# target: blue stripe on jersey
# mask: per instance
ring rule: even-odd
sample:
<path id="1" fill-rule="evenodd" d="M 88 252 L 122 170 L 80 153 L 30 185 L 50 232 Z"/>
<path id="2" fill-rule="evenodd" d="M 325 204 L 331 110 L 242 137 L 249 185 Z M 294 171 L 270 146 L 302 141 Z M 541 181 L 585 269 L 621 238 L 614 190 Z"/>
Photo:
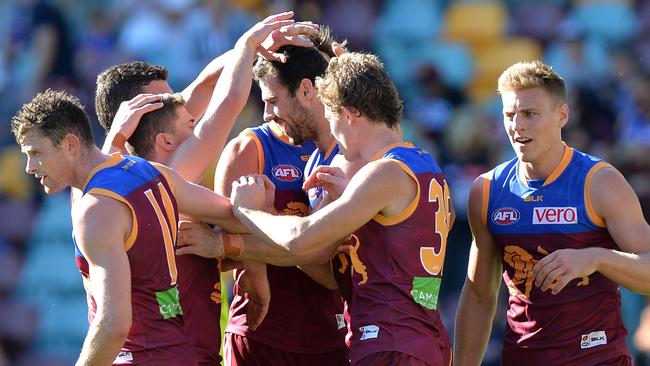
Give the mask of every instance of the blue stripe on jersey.
<path id="1" fill-rule="evenodd" d="M 422 173 L 429 172 L 435 174 L 443 173 L 437 163 L 429 153 L 418 147 L 414 147 L 398 146 L 387 151 L 383 156 L 385 158 L 393 159 L 404 162 L 416 175 Z"/>
<path id="2" fill-rule="evenodd" d="M 299 146 L 290 144 L 283 141 L 274 134 L 267 123 L 260 126 L 249 129 L 252 132 L 259 138 L 263 149 L 264 157 L 264 175 L 268 176 L 279 190 L 294 191 L 302 191 L 303 173 L 306 163 L 309 157 L 316 148 L 315 142 L 308 141 Z"/>
<path id="3" fill-rule="evenodd" d="M 563 234 L 580 233 L 602 229 L 593 223 L 589 218 L 585 204 L 585 185 L 586 177 L 590 169 L 601 160 L 596 157 L 574 150 L 572 158 L 568 165 L 557 179 L 544 186 L 542 180 L 535 180 L 524 183 L 519 177 L 517 158 L 501 164 L 493 169 L 491 176 L 489 199 L 487 217 L 489 230 L 495 235 L 504 234 L 527 234 L 558 233 Z"/>
<path id="4" fill-rule="evenodd" d="M 161 175 L 160 171 L 144 159 L 134 156 L 130 156 L 126 155 L 122 161 L 113 166 L 102 169 L 95 174 L 88 183 L 84 190 L 84 194 L 94 188 L 103 188 L 114 192 L 124 197 L 138 187 Z"/>
<path id="5" fill-rule="evenodd" d="M 310 176 L 315 169 L 320 166 L 327 166 L 331 165 L 332 161 L 339 151 L 339 146 L 340 145 L 336 144 L 327 158 L 325 156 L 327 153 L 327 151 L 323 151 L 319 149 L 314 150 L 307 163 L 304 170 L 304 176 L 303 180 Z M 309 189 L 307 193 L 308 195 L 310 207 L 313 208 L 322 194 L 323 190 L 322 187 L 318 187 Z"/>

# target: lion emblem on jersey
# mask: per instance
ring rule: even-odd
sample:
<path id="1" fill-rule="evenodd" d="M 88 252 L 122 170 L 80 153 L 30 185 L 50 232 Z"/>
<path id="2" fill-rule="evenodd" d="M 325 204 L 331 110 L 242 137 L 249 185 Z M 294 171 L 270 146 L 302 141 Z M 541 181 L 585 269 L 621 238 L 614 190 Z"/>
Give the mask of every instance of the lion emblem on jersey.
<path id="1" fill-rule="evenodd" d="M 362 280 L 357 284 L 361 285 L 366 283 L 368 279 L 368 275 L 366 269 L 366 267 L 360 259 L 358 255 L 358 250 L 360 246 L 360 241 L 356 235 L 352 234 L 347 239 L 350 245 L 350 257 L 352 264 L 352 271 L 356 272 L 362 276 Z"/>
<path id="2" fill-rule="evenodd" d="M 301 202 L 297 202 L 293 201 L 287 204 L 287 207 L 280 212 L 280 215 L 288 215 L 304 217 L 308 214 L 308 209 L 307 205 Z"/>

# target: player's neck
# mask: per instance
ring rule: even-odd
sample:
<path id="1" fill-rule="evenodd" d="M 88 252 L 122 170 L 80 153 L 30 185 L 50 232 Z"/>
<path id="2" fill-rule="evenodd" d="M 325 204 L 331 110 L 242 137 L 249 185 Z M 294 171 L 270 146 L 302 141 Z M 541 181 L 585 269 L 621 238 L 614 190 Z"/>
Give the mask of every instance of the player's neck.
<path id="1" fill-rule="evenodd" d="M 557 145 L 554 146 L 545 153 L 538 159 L 532 162 L 526 162 L 520 161 L 519 169 L 522 180 L 545 180 L 552 174 L 561 162 L 565 152 L 565 150 L 569 147 L 560 140 Z"/>
<path id="2" fill-rule="evenodd" d="M 142 157 L 150 162 L 154 162 L 166 165 L 168 165 L 170 160 L 171 160 L 172 153 L 155 147 L 153 152 L 150 156 Z"/>
<path id="3" fill-rule="evenodd" d="M 321 151 L 326 152 L 328 151 L 334 141 L 334 138 L 331 132 L 328 120 L 323 117 L 321 118 L 317 118 L 316 124 L 317 132 L 316 140 L 315 142 L 317 146 Z"/>
<path id="4" fill-rule="evenodd" d="M 71 185 L 73 188 L 82 189 L 90 177 L 90 173 L 94 173 L 95 168 L 107 161 L 112 157 L 101 152 L 97 147 L 93 146 L 86 152 L 82 153 L 79 157 L 77 164 L 77 168 L 74 170 L 73 181 Z"/>
<path id="5" fill-rule="evenodd" d="M 391 145 L 404 142 L 398 129 L 390 128 L 385 125 L 379 125 L 368 122 L 368 126 L 362 130 L 359 131 L 359 137 L 360 137 L 358 145 L 360 156 L 363 162 L 367 163 L 373 160 L 377 154 Z"/>

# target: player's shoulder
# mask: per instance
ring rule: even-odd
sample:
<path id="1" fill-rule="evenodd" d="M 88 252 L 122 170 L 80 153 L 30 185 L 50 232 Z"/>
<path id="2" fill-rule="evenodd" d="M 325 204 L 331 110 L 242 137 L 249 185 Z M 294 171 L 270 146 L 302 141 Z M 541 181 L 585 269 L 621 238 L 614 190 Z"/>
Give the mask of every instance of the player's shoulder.
<path id="1" fill-rule="evenodd" d="M 224 153 L 228 153 L 233 154 L 237 156 L 249 154 L 253 154 L 257 155 L 258 147 L 260 143 L 259 138 L 253 133 L 251 129 L 246 129 L 229 141 L 224 149 Z"/>

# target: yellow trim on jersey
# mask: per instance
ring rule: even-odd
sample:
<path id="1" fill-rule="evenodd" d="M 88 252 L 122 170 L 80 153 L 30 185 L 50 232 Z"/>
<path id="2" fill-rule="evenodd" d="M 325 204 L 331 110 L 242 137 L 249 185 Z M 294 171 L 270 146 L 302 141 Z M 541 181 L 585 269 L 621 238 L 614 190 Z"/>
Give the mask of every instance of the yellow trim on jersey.
<path id="1" fill-rule="evenodd" d="M 413 148 L 414 146 L 412 143 L 408 142 L 398 142 L 400 143 L 396 143 L 389 145 L 373 155 L 370 161 L 374 161 L 379 159 L 382 158 L 385 153 L 390 150 L 396 147 L 404 147 Z"/>
<path id="2" fill-rule="evenodd" d="M 274 135 L 282 141 L 288 144 L 289 144 L 293 145 L 290 140 L 289 136 L 282 129 L 277 123 L 273 122 L 268 122 L 269 128 L 272 134 Z"/>
<path id="3" fill-rule="evenodd" d="M 125 251 L 129 251 L 134 244 L 138 233 L 138 226 L 137 219 L 134 208 L 132 206 L 126 199 L 115 192 L 106 189 L 100 188 L 93 188 L 86 194 L 92 194 L 103 195 L 114 199 L 124 203 L 128 206 L 131 211 L 132 215 L 132 227 L 130 233 L 125 241 L 124 245 Z"/>
<path id="4" fill-rule="evenodd" d="M 160 186 L 160 190 L 161 196 L 166 213 L 168 218 L 170 222 L 169 226 L 171 227 L 172 237 L 172 243 L 176 243 L 177 230 L 173 228 L 177 228 L 176 216 L 174 211 L 174 207 L 171 199 L 166 189 L 162 186 Z"/>
<path id="5" fill-rule="evenodd" d="M 491 179 L 488 177 L 484 175 L 483 177 L 484 179 L 483 181 L 482 194 L 481 215 L 482 221 L 485 226 L 487 226 L 487 219 L 488 207 L 490 191 Z"/>
<path id="6" fill-rule="evenodd" d="M 159 163 L 155 162 L 150 162 L 164 177 L 166 180 L 172 192 L 172 194 L 175 194 L 175 188 L 173 183 L 171 179 L 170 178 L 169 171 L 166 169 L 170 169 L 169 168 Z"/>
<path id="7" fill-rule="evenodd" d="M 323 160 L 327 160 L 330 156 L 337 145 L 338 143 L 336 139 L 332 139 L 332 141 L 325 154 Z"/>
<path id="8" fill-rule="evenodd" d="M 122 161 L 124 158 L 119 152 L 115 152 L 110 155 L 110 159 L 98 165 L 91 170 L 82 187 L 82 191 L 86 191 L 85 190 L 89 182 L 92 178 L 98 171 L 115 165 Z"/>
<path id="9" fill-rule="evenodd" d="M 596 225 L 602 227 L 606 227 L 606 224 L 602 217 L 597 214 L 592 205 L 591 198 L 589 190 L 593 176 L 600 170 L 607 167 L 613 168 L 613 166 L 608 163 L 601 161 L 593 166 L 589 171 L 586 177 L 584 188 L 584 195 L 585 207 L 588 214 L 589 219 Z"/>
<path id="10" fill-rule="evenodd" d="M 417 207 L 419 202 L 420 196 L 420 185 L 418 180 L 416 176 L 410 168 L 406 164 L 401 161 L 393 159 L 386 159 L 395 163 L 399 166 L 410 176 L 415 180 L 417 187 L 417 193 L 413 201 L 401 212 L 395 215 L 388 217 L 385 216 L 380 213 L 376 214 L 372 219 L 384 226 L 388 226 L 397 224 L 405 220 L 413 214 Z"/>
<path id="11" fill-rule="evenodd" d="M 246 134 L 254 141 L 257 147 L 258 159 L 258 174 L 264 174 L 265 161 L 264 157 L 264 153 L 263 149 L 262 144 L 259 138 L 255 133 L 250 130 L 245 130 Z"/>
<path id="12" fill-rule="evenodd" d="M 176 232 L 178 228 L 169 226 L 166 221 L 163 213 L 151 189 L 144 192 L 151 204 L 158 219 L 163 236 L 163 239 L 168 267 L 171 279 L 170 285 L 174 286 L 177 282 L 177 267 L 175 261 L 174 244 L 172 232 Z M 164 187 L 159 182 L 159 190 L 164 192 Z"/>
<path id="13" fill-rule="evenodd" d="M 570 162 L 573 156 L 573 149 L 569 147 L 563 142 L 564 148 L 562 159 L 558 165 L 544 182 L 543 187 L 551 183 L 557 179 L 562 173 L 566 168 Z"/>

